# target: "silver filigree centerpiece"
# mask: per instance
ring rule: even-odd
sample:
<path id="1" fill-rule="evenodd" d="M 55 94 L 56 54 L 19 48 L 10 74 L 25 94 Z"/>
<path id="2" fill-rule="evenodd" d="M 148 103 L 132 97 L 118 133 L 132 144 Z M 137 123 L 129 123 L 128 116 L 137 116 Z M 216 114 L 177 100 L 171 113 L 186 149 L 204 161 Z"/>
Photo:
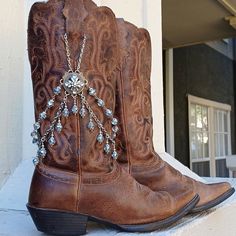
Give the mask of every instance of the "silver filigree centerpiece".
<path id="1" fill-rule="evenodd" d="M 64 76 L 63 77 L 63 86 L 66 91 L 70 94 L 73 95 L 77 95 L 82 92 L 85 86 L 86 84 L 87 86 L 87 80 L 85 80 L 85 79 L 81 73 L 71 72 L 66 72 Z"/>

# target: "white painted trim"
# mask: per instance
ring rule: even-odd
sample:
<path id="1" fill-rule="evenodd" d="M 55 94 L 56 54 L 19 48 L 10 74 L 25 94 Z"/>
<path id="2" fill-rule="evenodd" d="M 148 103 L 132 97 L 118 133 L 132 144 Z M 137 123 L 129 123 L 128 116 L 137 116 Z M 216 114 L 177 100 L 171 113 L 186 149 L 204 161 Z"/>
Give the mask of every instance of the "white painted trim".
<path id="1" fill-rule="evenodd" d="M 174 96 L 173 71 L 173 49 L 169 49 L 165 50 L 165 84 L 166 92 L 165 90 L 166 106 L 166 114 L 165 118 L 166 124 L 166 128 L 165 132 L 166 136 L 166 150 L 170 155 L 175 156 L 175 152 L 174 131 Z"/>
<path id="2" fill-rule="evenodd" d="M 215 154 L 215 149 L 214 132 L 214 112 L 213 107 L 210 107 L 207 109 L 209 110 L 208 117 L 209 127 L 208 125 L 209 133 L 209 151 L 210 161 L 209 165 L 210 171 L 210 175 L 211 177 L 215 177 L 216 175 L 216 171 Z M 208 105 L 210 106 L 210 104 Z"/>
<path id="3" fill-rule="evenodd" d="M 227 104 L 223 103 L 216 102 L 211 100 L 198 97 L 188 94 L 188 98 L 189 102 L 196 103 L 202 105 L 208 106 L 220 109 L 228 111 L 231 111 L 231 106 Z"/>
<path id="4" fill-rule="evenodd" d="M 218 2 L 219 2 L 231 13 L 236 16 L 236 7 L 234 3 L 234 5 L 227 0 L 218 0 Z"/>

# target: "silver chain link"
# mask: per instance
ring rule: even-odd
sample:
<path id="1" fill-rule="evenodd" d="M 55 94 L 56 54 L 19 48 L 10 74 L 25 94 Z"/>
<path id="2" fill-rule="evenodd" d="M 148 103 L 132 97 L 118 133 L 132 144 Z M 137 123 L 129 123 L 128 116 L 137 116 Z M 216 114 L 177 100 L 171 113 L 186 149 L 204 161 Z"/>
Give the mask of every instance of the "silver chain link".
<path id="1" fill-rule="evenodd" d="M 64 40 L 66 48 L 67 62 L 68 62 L 69 72 L 73 72 L 74 71 L 71 64 L 71 55 L 69 45 L 67 33 L 65 33 L 64 36 Z M 85 34 L 83 37 L 83 42 L 81 48 L 81 50 L 78 60 L 77 68 L 76 68 L 75 72 L 79 73 L 83 55 L 84 54 L 84 50 L 87 38 Z"/>
<path id="2" fill-rule="evenodd" d="M 97 124 L 99 129 L 101 129 L 104 133 L 106 137 L 106 138 L 110 140 L 112 144 L 115 144 L 115 142 L 111 137 L 107 130 L 106 130 L 101 122 L 93 111 L 91 107 L 87 101 L 84 95 L 82 94 L 80 94 L 81 100 L 82 102 L 86 107 L 89 112 L 89 113 Z"/>

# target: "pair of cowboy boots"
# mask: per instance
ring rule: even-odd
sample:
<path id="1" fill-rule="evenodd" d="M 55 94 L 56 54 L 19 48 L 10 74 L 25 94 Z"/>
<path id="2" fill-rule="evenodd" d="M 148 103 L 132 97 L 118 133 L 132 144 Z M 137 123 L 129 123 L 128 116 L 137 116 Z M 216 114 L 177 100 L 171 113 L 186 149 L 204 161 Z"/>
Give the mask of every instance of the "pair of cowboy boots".
<path id="1" fill-rule="evenodd" d="M 154 151 L 152 140 L 152 120 L 150 86 L 151 44 L 148 32 L 120 19 L 116 19 L 112 11 L 106 7 L 97 7 L 91 0 L 50 0 L 46 3 L 34 3 L 30 12 L 28 30 L 28 50 L 31 67 L 34 96 L 36 121 L 33 133 L 34 140 L 39 146 L 37 157 L 34 161 L 36 166 L 31 185 L 27 207 L 38 230 L 49 234 L 64 235 L 80 235 L 86 233 L 87 220 L 95 221 L 121 230 L 133 232 L 149 232 L 167 226 L 175 222 L 189 212 L 205 210 L 220 203 L 231 195 L 234 191 L 228 183 L 206 185 L 183 175 L 162 160 Z M 81 79 L 72 85 L 81 88 L 78 93 L 71 93 L 67 86 L 68 75 L 74 74 L 79 77 L 80 71 L 86 79 L 86 83 Z M 80 68 L 74 72 L 68 68 L 69 64 L 75 69 L 82 51 L 81 45 L 85 34 L 87 38 Z M 66 50 L 64 38 L 65 32 L 68 36 L 69 54 Z M 116 148 L 113 142 L 118 131 L 118 144 Z M 113 144 L 113 154 L 109 149 Z M 68 64 L 68 55 L 72 60 Z"/>

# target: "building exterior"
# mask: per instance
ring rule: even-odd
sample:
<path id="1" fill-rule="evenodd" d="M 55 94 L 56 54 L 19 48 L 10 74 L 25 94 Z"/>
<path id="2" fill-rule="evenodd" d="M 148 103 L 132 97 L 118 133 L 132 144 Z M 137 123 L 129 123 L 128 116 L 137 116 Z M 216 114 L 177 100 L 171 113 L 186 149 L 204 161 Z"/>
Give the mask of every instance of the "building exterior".
<path id="1" fill-rule="evenodd" d="M 202 176 L 206 176 L 229 177 L 229 171 L 226 167 L 226 156 L 236 153 L 235 146 L 236 142 L 235 138 L 236 134 L 235 123 L 235 101 L 236 97 L 235 82 L 235 77 L 234 40 L 223 40 L 210 43 L 190 46 L 174 49 L 173 54 L 174 68 L 174 116 L 175 138 L 175 157 L 184 164 L 190 167 L 193 171 Z"/>

